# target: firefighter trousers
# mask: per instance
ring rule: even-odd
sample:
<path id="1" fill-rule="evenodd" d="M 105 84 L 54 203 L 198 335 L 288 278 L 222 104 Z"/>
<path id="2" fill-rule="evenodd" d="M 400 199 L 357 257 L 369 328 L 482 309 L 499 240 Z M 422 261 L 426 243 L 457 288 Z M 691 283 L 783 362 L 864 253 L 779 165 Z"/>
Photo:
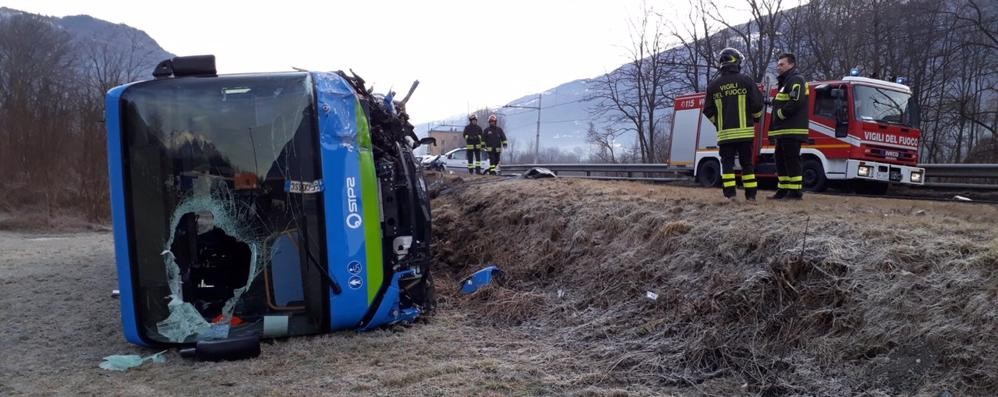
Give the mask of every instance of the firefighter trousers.
<path id="1" fill-rule="evenodd" d="M 775 157 L 778 179 L 778 195 L 791 195 L 800 196 L 803 188 L 803 182 L 800 156 L 801 144 L 801 140 L 792 137 L 788 138 L 776 138 Z"/>
<path id="2" fill-rule="evenodd" d="M 479 145 L 467 145 L 467 156 L 468 170 L 469 174 L 474 174 L 481 173 L 482 155 Z"/>
<path id="3" fill-rule="evenodd" d="M 490 164 L 488 172 L 491 174 L 496 175 L 500 172 L 500 165 L 499 167 L 500 161 L 501 153 L 494 150 L 489 150 L 487 153 Z"/>
<path id="4" fill-rule="evenodd" d="M 756 196 L 757 184 L 753 163 L 753 141 L 742 141 L 744 142 L 724 143 L 719 144 L 719 152 L 721 159 L 722 172 L 721 178 L 724 197 L 731 198 L 736 196 L 736 177 L 734 171 L 734 167 L 735 155 L 738 157 L 742 172 L 742 182 L 746 199 L 754 200 Z"/>

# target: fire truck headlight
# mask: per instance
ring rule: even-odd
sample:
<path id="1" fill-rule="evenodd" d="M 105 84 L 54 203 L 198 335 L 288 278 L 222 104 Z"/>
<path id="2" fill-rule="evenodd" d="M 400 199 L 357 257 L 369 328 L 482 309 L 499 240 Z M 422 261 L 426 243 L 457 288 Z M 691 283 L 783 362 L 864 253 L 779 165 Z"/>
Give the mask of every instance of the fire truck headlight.
<path id="1" fill-rule="evenodd" d="M 858 167 L 858 176 L 862 176 L 867 177 L 871 176 L 872 172 L 872 167 L 862 165 Z"/>
<path id="2" fill-rule="evenodd" d="M 918 183 L 922 182 L 923 174 L 921 171 L 915 171 L 911 173 L 910 178 L 911 182 Z"/>

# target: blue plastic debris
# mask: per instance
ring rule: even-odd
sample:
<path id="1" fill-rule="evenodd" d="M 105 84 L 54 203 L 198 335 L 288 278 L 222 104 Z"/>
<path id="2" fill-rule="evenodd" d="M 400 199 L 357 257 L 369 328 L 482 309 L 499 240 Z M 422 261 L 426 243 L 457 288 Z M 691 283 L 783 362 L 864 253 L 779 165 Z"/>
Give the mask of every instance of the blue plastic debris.
<path id="1" fill-rule="evenodd" d="M 384 106 L 387 111 L 391 114 L 395 114 L 396 113 L 394 104 L 394 100 L 395 92 L 390 90 L 388 94 L 384 98 Z"/>
<path id="2" fill-rule="evenodd" d="M 461 294 L 471 294 L 477 291 L 483 287 L 490 284 L 495 279 L 503 272 L 495 265 L 490 265 L 461 280 Z"/>

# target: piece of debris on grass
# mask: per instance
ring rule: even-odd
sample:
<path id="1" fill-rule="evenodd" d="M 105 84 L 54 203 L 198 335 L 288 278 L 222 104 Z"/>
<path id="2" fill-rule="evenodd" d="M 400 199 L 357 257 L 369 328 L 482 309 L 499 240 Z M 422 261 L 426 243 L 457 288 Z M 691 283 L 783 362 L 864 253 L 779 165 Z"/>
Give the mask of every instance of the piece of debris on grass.
<path id="1" fill-rule="evenodd" d="M 658 294 L 654 292 L 650 291 L 646 291 L 646 297 L 651 300 L 656 301 L 658 298 Z"/>
<path id="2" fill-rule="evenodd" d="M 500 269 L 494 265 L 490 265 L 461 280 L 461 294 L 471 294 L 479 290 L 490 283 L 502 273 Z"/>
<path id="3" fill-rule="evenodd" d="M 546 168 L 540 167 L 534 167 L 529 169 L 520 176 L 521 178 L 528 179 L 556 178 L 557 176 L 554 172 Z"/>
<path id="4" fill-rule="evenodd" d="M 962 201 L 973 201 L 972 199 L 964 196 L 959 195 L 955 195 L 954 198 L 955 200 Z"/>
<path id="5" fill-rule="evenodd" d="M 166 359 L 164 355 L 166 350 L 146 357 L 142 357 L 138 355 L 111 355 L 103 358 L 104 361 L 99 364 L 99 367 L 107 370 L 118 371 L 125 371 L 131 368 L 138 367 L 147 361 L 151 361 L 155 363 L 165 363 Z"/>

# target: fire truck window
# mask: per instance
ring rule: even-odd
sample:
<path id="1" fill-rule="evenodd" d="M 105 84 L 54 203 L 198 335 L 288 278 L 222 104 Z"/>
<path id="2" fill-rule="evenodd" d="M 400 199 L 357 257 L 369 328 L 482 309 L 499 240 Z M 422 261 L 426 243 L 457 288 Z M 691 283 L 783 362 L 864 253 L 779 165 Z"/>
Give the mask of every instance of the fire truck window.
<path id="1" fill-rule="evenodd" d="M 835 119 L 835 99 L 831 96 L 831 92 L 830 88 L 825 90 L 816 90 L 817 94 L 815 102 L 815 115 Z"/>

